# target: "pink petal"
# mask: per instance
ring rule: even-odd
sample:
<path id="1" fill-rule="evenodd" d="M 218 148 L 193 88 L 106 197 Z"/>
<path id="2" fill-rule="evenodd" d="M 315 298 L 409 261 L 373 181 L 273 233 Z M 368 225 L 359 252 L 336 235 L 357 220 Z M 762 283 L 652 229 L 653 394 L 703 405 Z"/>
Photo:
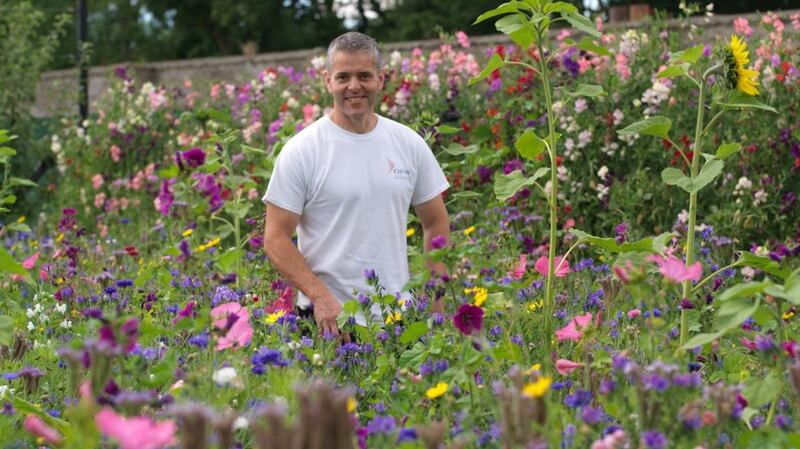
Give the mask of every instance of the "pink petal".
<path id="1" fill-rule="evenodd" d="M 567 275 L 570 271 L 569 263 L 560 256 L 557 256 L 555 259 L 556 277 L 563 277 Z M 547 276 L 548 270 L 548 264 L 549 258 L 546 256 L 541 256 L 536 262 L 535 267 L 536 271 L 543 275 L 543 276 Z"/>
<path id="2" fill-rule="evenodd" d="M 526 271 L 527 267 L 527 255 L 522 254 L 517 265 L 515 267 L 513 272 L 510 277 L 515 280 L 521 280 Z"/>
<path id="3" fill-rule="evenodd" d="M 569 374 L 576 369 L 582 366 L 582 363 L 578 363 L 565 359 L 558 359 L 556 362 L 556 369 L 560 375 L 564 376 Z"/>
<path id="4" fill-rule="evenodd" d="M 95 417 L 96 424 L 101 433 L 117 441 L 122 449 L 158 449 L 170 445 L 174 445 L 176 441 L 174 437 L 175 425 L 171 419 L 158 423 L 144 416 L 128 418 L 119 415 L 109 408 L 104 408 Z"/>
<path id="5" fill-rule="evenodd" d="M 34 435 L 42 438 L 47 442 L 51 444 L 59 444 L 61 441 L 61 436 L 58 431 L 50 427 L 40 418 L 34 415 L 27 415 L 24 421 L 23 426 L 25 430 Z"/>
<path id="6" fill-rule="evenodd" d="M 37 262 L 40 255 L 38 251 L 26 259 L 22 262 L 22 267 L 27 270 L 29 270 L 35 267 L 36 263 Z"/>
<path id="7" fill-rule="evenodd" d="M 227 334 L 218 340 L 216 350 L 221 350 L 233 347 L 237 348 L 247 346 L 251 340 L 253 335 L 253 330 L 249 322 L 249 314 L 247 308 L 242 308 L 237 312 L 238 319 L 231 327 Z M 216 327 L 224 326 L 224 320 L 221 325 Z"/>
<path id="8" fill-rule="evenodd" d="M 559 341 L 567 340 L 578 341 L 583 336 L 582 330 L 586 328 L 591 322 L 593 317 L 591 313 L 585 313 L 587 314 L 574 316 L 566 326 L 561 329 L 556 331 L 555 335 Z"/>

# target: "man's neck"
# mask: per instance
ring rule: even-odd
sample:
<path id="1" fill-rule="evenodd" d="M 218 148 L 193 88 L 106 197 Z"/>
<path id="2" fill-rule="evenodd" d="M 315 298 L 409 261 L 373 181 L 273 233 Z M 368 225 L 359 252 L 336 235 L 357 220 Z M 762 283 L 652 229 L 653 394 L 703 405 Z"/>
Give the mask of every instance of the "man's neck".
<path id="1" fill-rule="evenodd" d="M 334 110 L 329 114 L 330 119 L 338 126 L 348 131 L 359 134 L 365 134 L 371 131 L 376 126 L 378 119 L 377 114 L 373 113 L 367 114 L 360 120 L 355 120 L 343 114 L 339 114 Z"/>

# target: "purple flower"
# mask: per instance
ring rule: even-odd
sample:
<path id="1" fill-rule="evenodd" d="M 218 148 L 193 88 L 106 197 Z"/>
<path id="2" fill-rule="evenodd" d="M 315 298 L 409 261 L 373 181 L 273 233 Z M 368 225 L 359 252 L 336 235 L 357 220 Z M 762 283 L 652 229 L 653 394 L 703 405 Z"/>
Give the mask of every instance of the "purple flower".
<path id="1" fill-rule="evenodd" d="M 462 304 L 459 308 L 456 314 L 453 318 L 453 322 L 456 328 L 464 335 L 470 335 L 481 330 L 483 322 L 484 311 L 480 307 L 469 304 Z"/>
<path id="2" fill-rule="evenodd" d="M 431 245 L 433 249 L 440 249 L 446 246 L 447 242 L 447 238 L 445 236 L 441 235 L 435 235 L 431 240 Z"/>
<path id="3" fill-rule="evenodd" d="M 523 162 L 518 159 L 513 159 L 508 161 L 504 164 L 503 171 L 504 174 L 507 175 L 516 170 L 523 170 Z"/>
<path id="4" fill-rule="evenodd" d="M 155 201 L 156 209 L 164 216 L 168 216 L 170 212 L 170 208 L 174 201 L 174 197 L 170 189 L 171 185 L 176 181 L 169 179 L 167 180 L 163 180 L 161 186 L 160 186 L 158 195 Z"/>
<path id="5" fill-rule="evenodd" d="M 642 440 L 645 445 L 648 449 L 666 449 L 668 446 L 668 441 L 665 435 L 660 432 L 656 431 L 645 431 L 642 436 Z"/>
<path id="6" fill-rule="evenodd" d="M 180 153 L 180 157 L 186 164 L 190 168 L 196 168 L 204 164 L 206 158 L 206 154 L 200 147 L 195 147 Z"/>
<path id="7" fill-rule="evenodd" d="M 565 405 L 571 408 L 577 408 L 586 406 L 590 404 L 592 400 L 592 395 L 591 391 L 584 390 L 578 389 L 572 394 L 566 396 L 564 400 Z"/>
<path id="8" fill-rule="evenodd" d="M 585 406 L 581 411 L 581 419 L 587 424 L 592 425 L 597 424 L 604 419 L 605 414 L 602 407 Z"/>
<path id="9" fill-rule="evenodd" d="M 493 171 L 491 168 L 484 166 L 480 166 L 475 170 L 478 176 L 481 184 L 490 183 L 492 178 Z"/>

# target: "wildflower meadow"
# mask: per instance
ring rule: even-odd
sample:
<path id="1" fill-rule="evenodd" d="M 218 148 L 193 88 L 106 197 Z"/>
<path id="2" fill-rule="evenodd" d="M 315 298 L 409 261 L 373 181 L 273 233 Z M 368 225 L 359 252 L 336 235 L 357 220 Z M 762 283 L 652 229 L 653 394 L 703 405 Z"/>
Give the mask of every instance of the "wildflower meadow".
<path id="1" fill-rule="evenodd" d="M 9 166 L 16 153 L 13 131 L 0 131 L 0 163 L 4 167 L 0 197 L 0 407 L 0 442 L 4 448 L 354 448 L 582 448 L 601 449 L 800 448 L 800 208 L 800 95 L 800 15 L 763 14 L 758 22 L 737 18 L 724 36 L 712 38 L 693 28 L 672 29 L 658 19 L 637 30 L 606 30 L 564 2 L 509 2 L 475 19 L 493 22 L 509 39 L 507 44 L 478 49 L 463 31 L 443 38 L 437 50 L 384 54 L 387 78 L 376 112 L 412 127 L 429 145 L 451 183 L 444 197 L 451 221 L 451 239 L 433 239 L 433 250 L 424 254 L 420 220 L 409 216 L 410 298 L 385 288 L 372 266 L 363 269 L 369 291 L 354 291 L 337 322 L 352 338 L 351 343 L 319 334 L 312 319 L 297 314 L 297 290 L 277 273 L 264 253 L 264 192 L 281 149 L 289 138 L 330 110 L 331 102 L 322 80 L 324 56 L 310 60 L 307 68 L 267 67 L 242 85 L 186 80 L 182 86 L 162 86 L 136 80 L 123 65 L 108 75 L 115 80 L 86 121 L 63 116 L 47 137 L 59 174 L 44 185 L 14 176 Z M 40 202 L 35 216 L 22 215 L 14 203 L 35 188 Z M 356 316 L 377 306 L 383 316 L 357 325 Z M 434 275 L 426 267 L 427 258 L 444 264 L 447 273 Z"/>

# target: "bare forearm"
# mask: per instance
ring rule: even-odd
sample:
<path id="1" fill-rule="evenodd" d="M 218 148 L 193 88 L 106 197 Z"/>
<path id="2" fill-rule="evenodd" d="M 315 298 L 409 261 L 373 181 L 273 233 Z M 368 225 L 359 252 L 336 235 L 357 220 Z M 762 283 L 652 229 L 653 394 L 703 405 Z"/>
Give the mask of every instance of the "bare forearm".
<path id="1" fill-rule="evenodd" d="M 332 296 L 329 290 L 319 278 L 313 273 L 302 255 L 294 244 L 290 240 L 278 238 L 269 240 L 265 243 L 264 250 L 271 263 L 282 276 L 303 293 L 314 303 L 320 298 L 327 296 Z"/>

